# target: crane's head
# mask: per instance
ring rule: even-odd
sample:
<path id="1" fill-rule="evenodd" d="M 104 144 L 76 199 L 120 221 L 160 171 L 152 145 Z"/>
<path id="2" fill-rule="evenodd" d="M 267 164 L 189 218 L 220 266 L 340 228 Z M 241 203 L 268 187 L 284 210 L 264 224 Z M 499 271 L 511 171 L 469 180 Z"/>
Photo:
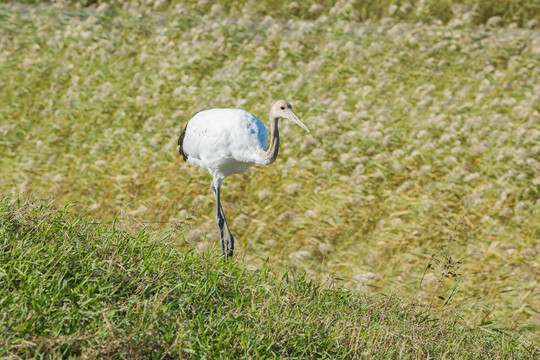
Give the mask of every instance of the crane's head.
<path id="1" fill-rule="evenodd" d="M 281 118 L 290 120 L 294 122 L 304 129 L 309 132 L 308 127 L 301 121 L 299 119 L 293 111 L 291 105 L 287 102 L 283 100 L 277 100 L 271 108 L 270 115 L 271 118 Z"/>

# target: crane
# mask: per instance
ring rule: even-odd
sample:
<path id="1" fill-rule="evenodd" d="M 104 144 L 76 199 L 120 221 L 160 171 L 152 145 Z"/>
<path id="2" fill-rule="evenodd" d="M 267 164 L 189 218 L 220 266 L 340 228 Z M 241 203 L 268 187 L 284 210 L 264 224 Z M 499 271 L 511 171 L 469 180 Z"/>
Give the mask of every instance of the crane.
<path id="1" fill-rule="evenodd" d="M 308 128 L 294 113 L 290 104 L 282 99 L 273 104 L 269 113 L 271 137 L 269 147 L 267 148 L 268 131 L 259 119 L 249 112 L 239 109 L 212 109 L 199 112 L 188 121 L 178 140 L 178 150 L 183 159 L 189 163 L 207 170 L 213 178 L 211 185 L 211 190 L 216 200 L 216 219 L 219 230 L 222 252 L 226 259 L 232 257 L 234 249 L 234 239 L 227 224 L 220 199 L 221 187 L 224 179 L 233 174 L 244 173 L 251 167 L 255 165 L 268 165 L 274 162 L 278 156 L 279 142 L 278 119 L 287 119 L 292 121 L 309 132 Z"/>

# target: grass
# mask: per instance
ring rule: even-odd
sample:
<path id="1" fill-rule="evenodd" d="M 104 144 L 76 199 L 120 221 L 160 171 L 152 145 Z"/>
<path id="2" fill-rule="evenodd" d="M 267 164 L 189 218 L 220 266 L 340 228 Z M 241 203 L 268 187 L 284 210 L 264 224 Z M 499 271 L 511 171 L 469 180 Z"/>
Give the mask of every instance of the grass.
<path id="1" fill-rule="evenodd" d="M 540 6 L 535 1 L 527 0 L 463 0 L 459 1 L 451 0 L 426 0 L 422 1 L 390 0 L 360 0 L 342 1 L 330 0 L 282 1 L 278 7 L 271 1 L 265 0 L 252 2 L 246 6 L 246 2 L 242 0 L 214 1 L 182 0 L 130 1 L 114 0 L 110 1 L 90 0 L 64 0 L 59 2 L 81 8 L 98 5 L 105 2 L 114 6 L 128 6 L 135 3 L 137 7 L 142 7 L 160 11 L 166 11 L 178 5 L 186 7 L 190 13 L 203 16 L 211 12 L 213 6 L 218 6 L 228 13 L 237 14 L 244 12 L 248 9 L 261 17 L 268 16 L 276 18 L 290 19 L 315 20 L 322 14 L 338 14 L 345 19 L 355 21 L 378 20 L 387 17 L 392 17 L 398 20 L 411 22 L 422 21 L 439 21 L 448 22 L 456 15 L 467 13 L 474 24 L 485 24 L 490 18 L 499 17 L 503 23 L 515 23 L 522 26 L 532 20 L 540 18 Z M 19 3 L 37 4 L 36 0 L 23 0 Z M 53 3 L 58 1 L 46 1 Z"/>
<path id="2" fill-rule="evenodd" d="M 56 208 L 46 203 L 4 196 L 0 202 L 0 356 L 12 358 L 198 358 L 471 358 L 534 358 L 540 351 L 518 335 L 491 326 L 463 326 L 457 318 L 438 311 L 406 304 L 391 296 L 374 296 L 317 284 L 293 273 L 278 277 L 268 265 L 254 271 L 248 271 L 242 261 L 224 261 L 213 253 L 180 252 L 170 237 L 144 231 L 134 235 L 116 228 L 120 219 L 107 223 L 74 213 L 70 206 Z"/>
<path id="3" fill-rule="evenodd" d="M 451 18 L 387 16 L 359 17 L 338 10 L 348 7 L 328 2 L 308 16 L 290 6 L 277 9 L 235 5 L 231 8 L 191 3 L 173 5 L 164 12 L 154 13 L 148 8 L 81 8 L 61 5 L 32 7 L 0 3 L 0 192 L 9 193 L 56 194 L 60 203 L 76 199 L 78 210 L 105 221 L 119 216 L 130 220 L 136 230 L 148 225 L 165 232 L 186 229 L 177 246 L 186 251 L 219 250 L 209 176 L 182 162 L 176 150 L 176 140 L 188 119 L 199 110 L 217 107 L 244 107 L 264 121 L 272 101 L 284 97 L 313 132 L 306 134 L 284 122 L 280 125 L 281 149 L 277 163 L 226 179 L 223 189 L 224 209 L 238 244 L 238 256 L 256 268 L 268 261 L 279 275 L 292 268 L 314 280 L 330 279 L 345 287 L 370 294 L 399 292 L 407 301 L 447 308 L 459 306 L 466 321 L 473 325 L 491 322 L 500 326 L 519 324 L 519 331 L 529 335 L 540 334 L 540 222 L 540 161 L 540 46 L 531 11 L 514 24 L 509 19 L 489 24 L 469 11 L 444 13 Z M 450 234 L 454 239 L 444 248 L 454 261 L 462 259 L 459 277 L 446 279 L 442 287 L 435 267 L 423 275 L 431 257 Z M 522 10 L 535 7 L 536 2 L 515 2 Z M 453 230 L 466 213 L 467 222 Z"/>

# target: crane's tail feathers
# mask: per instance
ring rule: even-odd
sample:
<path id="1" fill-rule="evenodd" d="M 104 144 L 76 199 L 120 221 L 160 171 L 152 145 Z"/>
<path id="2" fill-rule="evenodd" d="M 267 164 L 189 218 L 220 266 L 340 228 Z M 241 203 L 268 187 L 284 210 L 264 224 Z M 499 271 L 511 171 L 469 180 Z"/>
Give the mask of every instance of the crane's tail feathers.
<path id="1" fill-rule="evenodd" d="M 186 124 L 179 138 L 178 143 L 178 148 L 179 153 L 183 158 L 186 162 L 188 158 L 188 155 L 184 152 L 183 145 L 185 135 L 187 126 L 187 124 Z"/>

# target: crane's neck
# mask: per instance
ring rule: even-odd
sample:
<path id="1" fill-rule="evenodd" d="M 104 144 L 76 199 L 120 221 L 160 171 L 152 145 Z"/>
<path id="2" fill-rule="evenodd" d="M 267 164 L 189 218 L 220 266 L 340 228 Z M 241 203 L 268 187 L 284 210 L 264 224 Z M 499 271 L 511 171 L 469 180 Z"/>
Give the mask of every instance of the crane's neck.
<path id="1" fill-rule="evenodd" d="M 278 120 L 279 118 L 275 116 L 270 116 L 270 124 L 271 136 L 270 145 L 267 151 L 263 153 L 261 165 L 268 165 L 274 162 L 278 156 L 279 148 L 279 139 Z"/>

